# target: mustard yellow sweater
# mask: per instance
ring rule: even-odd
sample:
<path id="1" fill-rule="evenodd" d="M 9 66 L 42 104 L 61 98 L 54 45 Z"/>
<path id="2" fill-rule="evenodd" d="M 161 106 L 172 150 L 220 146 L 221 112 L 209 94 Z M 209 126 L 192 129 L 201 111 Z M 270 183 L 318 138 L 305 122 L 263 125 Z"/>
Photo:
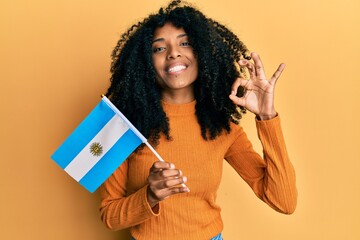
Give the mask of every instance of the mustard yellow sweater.
<path id="1" fill-rule="evenodd" d="M 200 128 L 195 113 L 195 101 L 187 104 L 173 104 L 163 103 L 164 110 L 169 118 L 172 141 L 168 141 L 163 137 L 156 149 L 165 161 L 172 162 L 188 179 L 186 184 L 191 192 L 172 196 L 159 203 L 159 210 L 156 214 L 148 204 L 146 195 L 147 187 L 146 182 L 150 168 L 157 159 L 146 146 L 141 152 L 131 155 L 114 173 L 103 185 L 101 189 L 101 217 L 106 226 L 114 230 L 129 228 L 133 237 L 138 240 L 207 240 L 219 234 L 223 228 L 223 224 L 220 213 L 220 208 L 216 203 L 216 195 L 221 179 L 224 158 L 248 184 L 259 198 L 277 211 L 288 214 L 295 210 L 297 195 L 294 170 L 289 160 L 281 130 L 279 117 L 265 121 L 256 121 L 257 130 L 264 149 L 264 159 L 254 151 L 251 144 L 240 126 L 232 124 L 230 133 L 225 133 L 211 141 L 206 141 L 201 137 Z"/>

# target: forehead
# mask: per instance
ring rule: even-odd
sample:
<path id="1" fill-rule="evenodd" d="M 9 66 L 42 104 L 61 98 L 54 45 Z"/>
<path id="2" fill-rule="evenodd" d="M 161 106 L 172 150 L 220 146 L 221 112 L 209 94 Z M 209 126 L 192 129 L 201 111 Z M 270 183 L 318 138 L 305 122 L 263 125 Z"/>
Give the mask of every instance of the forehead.
<path id="1" fill-rule="evenodd" d="M 176 37 L 178 36 L 186 33 L 183 28 L 179 28 L 175 27 L 172 23 L 166 23 L 164 26 L 156 28 L 154 32 L 153 40 L 154 40 L 158 38 L 167 38 Z"/>

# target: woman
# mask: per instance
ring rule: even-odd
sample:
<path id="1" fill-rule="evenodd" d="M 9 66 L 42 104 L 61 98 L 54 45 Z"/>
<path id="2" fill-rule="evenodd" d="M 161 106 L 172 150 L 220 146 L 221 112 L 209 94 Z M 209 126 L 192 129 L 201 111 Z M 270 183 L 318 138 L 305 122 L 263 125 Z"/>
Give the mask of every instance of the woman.
<path id="1" fill-rule="evenodd" d="M 101 217 L 108 228 L 115 230 L 129 228 L 134 239 L 197 239 L 221 239 L 221 232 L 223 228 L 219 207 L 216 203 L 216 193 L 220 183 L 223 160 L 227 161 L 249 185 L 257 196 L 277 211 L 288 214 L 295 210 L 297 196 L 294 170 L 288 158 L 278 116 L 273 104 L 275 84 L 285 66 L 282 63 L 270 79 L 266 78 L 261 60 L 255 52 L 248 55 L 248 51 L 244 44 L 226 27 L 211 19 L 206 17 L 199 11 L 178 1 L 173 1 L 164 9 L 133 26 L 122 36 L 113 52 L 111 85 L 107 94 L 111 100 L 155 147 L 157 151 L 167 162 L 159 162 L 149 149 L 141 147 L 128 158 L 102 186 Z M 254 151 L 242 128 L 237 124 L 246 109 L 256 115 L 256 123 L 258 134 L 264 149 L 264 159 Z"/>

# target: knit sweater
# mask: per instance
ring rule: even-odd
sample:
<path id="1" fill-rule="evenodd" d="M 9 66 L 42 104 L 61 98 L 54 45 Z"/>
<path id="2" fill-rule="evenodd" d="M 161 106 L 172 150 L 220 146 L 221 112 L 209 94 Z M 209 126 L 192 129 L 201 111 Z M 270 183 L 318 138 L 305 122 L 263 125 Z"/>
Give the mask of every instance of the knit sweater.
<path id="1" fill-rule="evenodd" d="M 282 133 L 279 116 L 267 121 L 256 121 L 258 135 L 262 143 L 264 152 L 264 158 L 255 152 L 242 127 L 232 123 L 230 133 L 224 132 L 214 140 L 204 140 L 200 133 L 200 128 L 195 113 L 195 101 L 187 104 L 171 104 L 163 102 L 164 111 L 169 119 L 171 140 L 166 140 L 165 136 L 161 136 L 159 145 L 155 148 L 165 161 L 174 163 L 177 169 L 181 170 L 188 180 L 186 184 L 191 192 L 171 196 L 159 203 L 158 211 L 154 212 L 147 202 L 147 178 L 153 162 L 158 161 L 152 152 L 146 147 L 137 153 L 133 153 L 113 174 L 103 185 L 101 189 L 101 217 L 106 226 L 113 230 L 129 228 L 133 237 L 138 240 L 193 240 L 207 240 L 219 234 L 223 228 L 223 224 L 220 213 L 220 208 L 215 201 L 222 174 L 222 169 L 224 158 L 247 183 L 258 197 L 277 211 L 288 214 L 295 210 L 297 195 L 294 170 L 289 160 Z"/>

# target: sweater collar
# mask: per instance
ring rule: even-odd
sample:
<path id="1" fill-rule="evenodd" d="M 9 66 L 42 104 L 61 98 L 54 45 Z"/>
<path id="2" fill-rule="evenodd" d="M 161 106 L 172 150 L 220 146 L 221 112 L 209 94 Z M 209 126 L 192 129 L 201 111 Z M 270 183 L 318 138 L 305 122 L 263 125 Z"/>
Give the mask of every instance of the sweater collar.
<path id="1" fill-rule="evenodd" d="M 168 116 L 185 115 L 190 115 L 195 113 L 195 110 L 196 100 L 193 101 L 188 103 L 182 104 L 175 104 L 162 101 L 162 105 L 165 112 Z"/>

